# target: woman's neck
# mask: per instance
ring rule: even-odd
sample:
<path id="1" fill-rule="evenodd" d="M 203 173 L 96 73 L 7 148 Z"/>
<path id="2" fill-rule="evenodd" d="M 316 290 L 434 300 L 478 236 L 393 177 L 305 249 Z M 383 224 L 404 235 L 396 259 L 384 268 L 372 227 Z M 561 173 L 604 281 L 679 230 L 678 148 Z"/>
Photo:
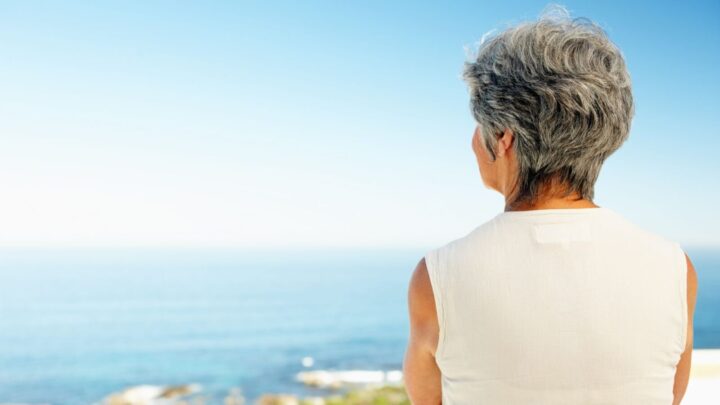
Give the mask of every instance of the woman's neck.
<path id="1" fill-rule="evenodd" d="M 599 208 L 592 201 L 584 199 L 580 200 L 556 199 L 549 199 L 531 205 L 529 204 L 524 204 L 513 207 L 506 205 L 505 211 L 520 211 L 544 209 L 582 208 Z"/>
<path id="2" fill-rule="evenodd" d="M 591 200 L 583 198 L 575 191 L 569 195 L 563 195 L 557 191 L 558 187 L 552 192 L 546 192 L 537 197 L 534 202 L 522 201 L 517 201 L 511 204 L 506 200 L 505 211 L 520 211 L 544 209 L 584 208 L 599 208 Z"/>

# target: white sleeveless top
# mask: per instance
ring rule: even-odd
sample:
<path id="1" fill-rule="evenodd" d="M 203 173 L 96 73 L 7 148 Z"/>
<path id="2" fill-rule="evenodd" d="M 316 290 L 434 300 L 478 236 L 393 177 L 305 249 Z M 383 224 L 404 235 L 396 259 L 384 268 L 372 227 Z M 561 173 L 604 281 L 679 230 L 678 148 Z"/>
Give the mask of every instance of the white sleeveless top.
<path id="1" fill-rule="evenodd" d="M 686 261 L 680 244 L 642 229 L 607 207 L 552 209 L 502 212 L 461 238 L 427 252 L 425 259 L 435 299 L 440 331 L 436 360 L 441 372 L 443 405 L 512 404 L 619 404 L 668 405 L 672 403 L 676 366 L 685 347 L 687 322 Z"/>

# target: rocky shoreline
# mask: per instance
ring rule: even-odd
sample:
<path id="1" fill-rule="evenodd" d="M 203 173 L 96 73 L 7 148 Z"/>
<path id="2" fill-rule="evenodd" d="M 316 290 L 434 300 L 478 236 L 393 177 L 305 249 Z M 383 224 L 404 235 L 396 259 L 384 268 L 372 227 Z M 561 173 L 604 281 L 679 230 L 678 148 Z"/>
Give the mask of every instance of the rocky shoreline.
<path id="1" fill-rule="evenodd" d="M 304 385 L 321 389 L 327 391 L 327 395 L 303 397 L 292 394 L 265 394 L 252 403 L 258 405 L 359 405 L 379 402 L 388 405 L 410 405 L 402 381 L 402 372 L 398 370 L 385 371 L 369 370 L 352 370 L 340 371 L 314 370 L 301 372 L 296 375 L 296 380 Z M 202 388 L 198 383 L 173 386 L 139 385 L 109 395 L 100 402 L 92 405 L 207 405 L 214 403 L 202 394 Z M 222 402 L 223 405 L 251 405 L 243 395 L 242 391 L 238 386 L 229 390 Z"/>

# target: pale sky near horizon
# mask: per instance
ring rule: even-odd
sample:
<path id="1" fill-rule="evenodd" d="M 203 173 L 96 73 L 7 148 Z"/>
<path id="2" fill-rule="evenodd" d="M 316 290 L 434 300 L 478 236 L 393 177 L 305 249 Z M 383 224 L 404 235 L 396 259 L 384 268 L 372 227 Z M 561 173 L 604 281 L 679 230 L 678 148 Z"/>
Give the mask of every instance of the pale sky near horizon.
<path id="1" fill-rule="evenodd" d="M 537 17 L 548 1 L 385 2 L 147 2 L 5 1 L 0 4 L 0 186 L 0 247 L 33 245 L 60 246 L 424 247 L 438 245 L 459 237 L 503 210 L 503 196 L 483 186 L 470 147 L 474 124 L 468 108 L 467 90 L 460 77 L 466 46 L 472 47 L 487 31 Z M 628 142 L 606 161 L 595 188 L 595 202 L 618 212 L 645 228 L 686 245 L 720 245 L 717 178 L 720 173 L 720 79 L 720 3 L 716 1 L 666 2 L 614 2 L 564 1 L 573 16 L 587 17 L 601 24 L 624 54 L 633 83 L 636 112 Z"/>

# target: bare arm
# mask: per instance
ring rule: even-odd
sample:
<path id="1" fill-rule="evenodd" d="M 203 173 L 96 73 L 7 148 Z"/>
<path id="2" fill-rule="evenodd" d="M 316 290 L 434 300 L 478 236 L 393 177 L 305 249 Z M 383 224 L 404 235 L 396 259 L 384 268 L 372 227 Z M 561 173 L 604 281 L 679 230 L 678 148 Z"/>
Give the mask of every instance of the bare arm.
<path id="1" fill-rule="evenodd" d="M 440 372 L 435 361 L 434 355 L 438 340 L 439 332 L 434 298 L 430 281 L 424 258 L 418 264 L 411 277 L 408 293 L 408 304 L 410 320 L 410 333 L 409 340 L 403 363 L 403 377 L 408 395 L 413 405 L 436 405 L 441 404 L 441 391 Z"/>
<path id="2" fill-rule="evenodd" d="M 684 351 L 677 366 L 673 389 L 674 397 L 673 405 L 679 405 L 686 391 L 689 380 L 691 365 L 691 361 L 693 345 L 693 319 L 696 301 L 697 287 L 697 276 L 693 265 L 686 253 L 687 273 L 687 282 L 688 318 L 687 343 Z"/>

